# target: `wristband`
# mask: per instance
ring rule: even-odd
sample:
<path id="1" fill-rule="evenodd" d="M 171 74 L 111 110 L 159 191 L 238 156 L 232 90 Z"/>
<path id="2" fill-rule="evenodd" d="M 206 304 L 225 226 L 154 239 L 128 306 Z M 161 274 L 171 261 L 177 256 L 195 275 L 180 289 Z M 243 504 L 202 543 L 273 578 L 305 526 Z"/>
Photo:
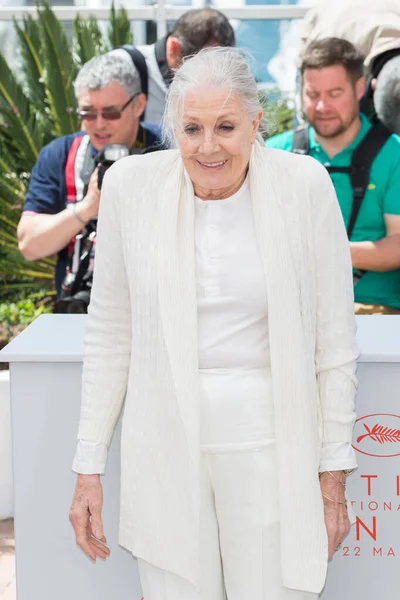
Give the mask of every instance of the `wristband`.
<path id="1" fill-rule="evenodd" d="M 77 204 L 76 202 L 72 202 L 67 204 L 67 208 L 71 210 L 72 210 L 73 215 L 78 222 L 84 227 L 86 227 L 87 223 L 79 216 L 76 209 L 77 208 Z"/>

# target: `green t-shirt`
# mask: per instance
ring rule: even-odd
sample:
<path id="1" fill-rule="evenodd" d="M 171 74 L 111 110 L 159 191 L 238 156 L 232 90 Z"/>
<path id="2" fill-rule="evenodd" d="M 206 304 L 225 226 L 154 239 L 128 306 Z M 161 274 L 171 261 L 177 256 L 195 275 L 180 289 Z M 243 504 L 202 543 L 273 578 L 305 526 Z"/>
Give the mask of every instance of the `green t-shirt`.
<path id="1" fill-rule="evenodd" d="M 393 215 L 400 215 L 400 136 L 392 135 L 385 144 L 376 157 L 371 168 L 368 188 L 365 195 L 351 237 L 351 241 L 374 241 L 385 237 L 386 233 L 384 214 Z M 368 271 L 355 286 L 355 302 L 377 304 L 394 307 L 400 309 L 400 270 L 384 272 L 376 272 Z M 352 153 L 371 127 L 367 118 L 361 113 L 361 128 L 354 142 L 331 159 L 316 140 L 313 128 L 309 128 L 310 150 L 310 155 L 325 166 L 347 166 L 351 164 Z M 349 175 L 345 173 L 332 173 L 331 176 L 336 192 L 346 227 L 350 218 L 353 200 L 353 193 Z M 289 131 L 268 139 L 265 143 L 267 147 L 290 151 L 292 148 L 293 132 Z"/>

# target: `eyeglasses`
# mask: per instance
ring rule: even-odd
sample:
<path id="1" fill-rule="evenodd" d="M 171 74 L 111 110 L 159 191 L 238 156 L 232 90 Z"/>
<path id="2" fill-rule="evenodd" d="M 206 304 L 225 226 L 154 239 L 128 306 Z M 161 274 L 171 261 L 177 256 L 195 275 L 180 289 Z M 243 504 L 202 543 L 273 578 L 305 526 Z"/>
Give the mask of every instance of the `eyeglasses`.
<path id="1" fill-rule="evenodd" d="M 121 109 L 112 108 L 110 109 L 104 109 L 100 111 L 102 118 L 106 120 L 117 120 L 121 118 L 123 112 L 134 99 L 142 93 L 138 92 L 128 99 L 128 101 L 123 105 Z M 77 109 L 76 113 L 79 120 L 95 121 L 98 115 L 98 111 L 90 110 L 86 111 Z"/>

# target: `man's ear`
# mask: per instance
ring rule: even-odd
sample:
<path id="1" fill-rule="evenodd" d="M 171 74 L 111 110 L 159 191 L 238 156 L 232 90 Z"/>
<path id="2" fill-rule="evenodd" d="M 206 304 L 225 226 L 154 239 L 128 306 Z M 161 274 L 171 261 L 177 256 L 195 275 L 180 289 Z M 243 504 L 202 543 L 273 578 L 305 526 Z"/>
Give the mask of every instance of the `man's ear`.
<path id="1" fill-rule="evenodd" d="M 166 57 L 168 66 L 170 69 L 174 69 L 178 68 L 181 62 L 182 58 L 181 42 L 178 38 L 171 36 L 167 38 L 166 49 Z"/>
<path id="2" fill-rule="evenodd" d="M 144 112 L 146 107 L 147 101 L 145 93 L 141 93 L 136 100 L 134 106 L 134 110 L 135 116 L 139 118 Z"/>
<path id="3" fill-rule="evenodd" d="M 361 99 L 364 95 L 366 82 L 365 77 L 361 77 L 356 81 L 355 88 L 357 99 L 359 102 Z"/>
<path id="4" fill-rule="evenodd" d="M 377 78 L 376 77 L 371 80 L 371 87 L 374 92 L 376 89 L 377 82 Z"/>

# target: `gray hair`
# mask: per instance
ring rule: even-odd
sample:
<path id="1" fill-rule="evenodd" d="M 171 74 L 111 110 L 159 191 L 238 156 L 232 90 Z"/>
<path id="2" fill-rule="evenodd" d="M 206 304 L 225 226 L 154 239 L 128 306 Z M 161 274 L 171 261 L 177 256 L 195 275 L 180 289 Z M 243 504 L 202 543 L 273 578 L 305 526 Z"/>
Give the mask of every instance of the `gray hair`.
<path id="1" fill-rule="evenodd" d="M 90 91 L 103 89 L 108 85 L 113 82 L 119 83 L 129 97 L 141 92 L 140 76 L 134 65 L 128 53 L 124 49 L 119 49 L 94 57 L 84 64 L 79 71 L 73 86 L 77 98 L 82 90 L 88 90 Z"/>
<path id="2" fill-rule="evenodd" d="M 250 65 L 250 55 L 242 50 L 230 47 L 209 47 L 201 50 L 196 55 L 185 58 L 180 68 L 176 71 L 168 91 L 165 110 L 163 118 L 163 132 L 164 142 L 171 147 L 175 142 L 175 131 L 183 119 L 183 107 L 185 94 L 191 89 L 197 88 L 218 87 L 226 88 L 230 94 L 238 95 L 242 100 L 250 118 L 253 120 L 262 108 L 256 82 L 251 72 Z M 257 136 L 258 140 L 262 142 L 262 135 L 268 128 L 266 120 L 262 118 Z"/>
<path id="3" fill-rule="evenodd" d="M 400 134 L 400 56 L 395 56 L 386 63 L 380 72 L 377 78 L 376 88 L 373 97 L 375 109 L 379 119 L 392 133 Z"/>

